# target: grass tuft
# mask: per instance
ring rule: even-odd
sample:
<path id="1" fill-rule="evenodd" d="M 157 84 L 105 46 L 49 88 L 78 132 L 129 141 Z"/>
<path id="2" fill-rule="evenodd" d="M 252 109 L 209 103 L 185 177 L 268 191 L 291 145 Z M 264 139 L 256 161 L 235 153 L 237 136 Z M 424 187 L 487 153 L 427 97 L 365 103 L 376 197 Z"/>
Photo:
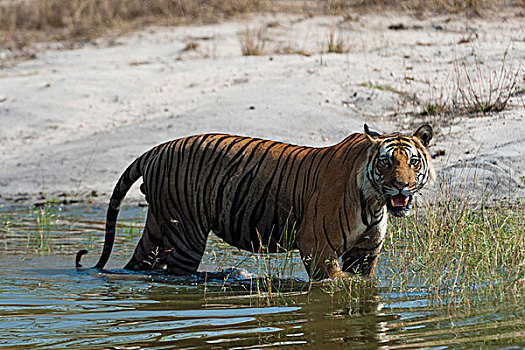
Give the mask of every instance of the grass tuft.
<path id="1" fill-rule="evenodd" d="M 403 95 L 407 95 L 407 93 L 403 91 L 397 89 L 389 85 L 385 85 L 377 84 L 370 82 L 364 82 L 360 84 L 360 86 L 365 87 L 372 89 L 376 89 L 382 91 L 388 91 L 396 94 Z"/>
<path id="2" fill-rule="evenodd" d="M 518 93 L 519 89 L 519 78 L 521 67 L 516 68 L 511 64 L 510 68 L 507 61 L 508 53 L 508 48 L 503 55 L 500 68 L 492 71 L 488 75 L 483 71 L 476 50 L 473 50 L 473 64 L 461 63 L 455 62 L 455 69 L 457 90 L 460 98 L 460 108 L 471 114 L 488 114 L 505 110 L 510 99 Z"/>
<path id="3" fill-rule="evenodd" d="M 418 114 L 422 116 L 435 116 L 444 117 L 434 121 L 447 123 L 456 116 L 475 116 L 496 113 L 509 109 L 513 97 L 520 96 L 525 91 L 520 85 L 520 78 L 522 74 L 521 64 L 514 61 L 509 62 L 508 58 L 509 50 L 505 50 L 499 67 L 488 72 L 483 66 L 474 48 L 470 58 L 460 63 L 458 59 L 454 60 L 454 69 L 449 80 L 450 84 L 442 84 L 439 91 L 429 80 L 429 94 L 426 100 L 418 100 L 414 102 L 421 108 Z"/>
<path id="4" fill-rule="evenodd" d="M 266 27 L 262 27 L 258 29 L 247 27 L 245 30 L 238 34 L 239 42 L 241 47 L 241 51 L 243 56 L 258 56 L 263 55 L 265 46 L 267 41 L 266 36 Z"/>
<path id="5" fill-rule="evenodd" d="M 348 38 L 344 37 L 341 33 L 336 30 L 337 29 L 333 25 L 328 35 L 328 39 L 326 43 L 326 53 L 336 53 L 338 54 L 347 53 L 351 50 L 348 43 Z"/>

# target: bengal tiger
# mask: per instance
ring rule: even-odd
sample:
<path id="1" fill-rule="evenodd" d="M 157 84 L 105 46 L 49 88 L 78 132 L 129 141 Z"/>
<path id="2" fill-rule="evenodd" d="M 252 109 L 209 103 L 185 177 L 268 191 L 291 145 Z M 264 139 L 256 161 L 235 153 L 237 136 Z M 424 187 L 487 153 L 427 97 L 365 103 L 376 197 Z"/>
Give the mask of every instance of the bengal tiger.
<path id="1" fill-rule="evenodd" d="M 149 205 L 144 232 L 131 259 L 124 268 L 132 271 L 166 269 L 172 274 L 183 275 L 196 273 L 205 250 L 208 234 L 212 232 L 232 246 L 252 252 L 279 252 L 286 248 L 298 249 L 310 278 L 317 279 L 344 277 L 350 272 L 373 277 L 380 251 L 385 239 L 388 213 L 397 216 L 409 216 L 415 195 L 435 177 L 427 148 L 433 135 L 431 125 L 422 125 L 412 136 L 396 133 L 382 135 L 369 129 L 365 123 L 365 133 L 355 133 L 333 146 L 314 148 L 255 138 L 221 134 L 205 134 L 181 138 L 157 146 L 142 155 L 129 165 L 116 184 L 108 206 L 104 249 L 95 268 L 102 269 L 109 259 L 114 241 L 117 217 L 121 203 L 132 184 L 142 177 L 144 182 L 140 187 Z M 81 268 L 80 259 L 87 251 L 77 253 L 76 265 Z"/>

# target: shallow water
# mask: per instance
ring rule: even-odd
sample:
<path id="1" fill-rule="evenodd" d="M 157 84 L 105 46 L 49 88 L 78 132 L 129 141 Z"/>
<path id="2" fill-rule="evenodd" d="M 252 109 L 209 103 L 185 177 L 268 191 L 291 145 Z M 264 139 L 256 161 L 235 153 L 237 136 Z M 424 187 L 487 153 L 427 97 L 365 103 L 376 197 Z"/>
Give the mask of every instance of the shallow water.
<path id="1" fill-rule="evenodd" d="M 239 252 L 211 237 L 201 269 L 209 272 L 186 278 L 175 278 L 160 274 L 153 275 L 129 274 L 119 269 L 131 255 L 140 233 L 140 221 L 145 215 L 145 209 L 132 208 L 123 212 L 118 241 L 107 272 L 103 273 L 90 269 L 77 270 L 73 267 L 75 250 L 88 247 L 93 251 L 83 259 L 87 267 L 95 261 L 102 245 L 104 208 L 63 208 L 51 211 L 49 224 L 37 224 L 35 217 L 42 216 L 40 211 L 12 207 L 0 209 L 3 225 L 0 231 L 0 265 L 0 349 L 120 348 L 124 349 L 315 347 L 373 349 L 380 348 L 494 348 L 521 349 L 525 344 L 525 311 L 522 303 L 502 305 L 490 300 L 472 307 L 462 306 L 451 307 L 431 301 L 423 286 L 392 286 L 389 266 L 392 261 L 380 260 L 379 276 L 372 281 L 354 281 L 338 291 L 334 291 L 329 283 L 310 285 L 296 253 L 287 258 L 288 269 L 275 279 L 272 289 L 266 290 L 264 281 L 255 278 L 283 262 L 283 256 L 266 259 Z M 279 281 L 281 294 L 274 288 Z M 235 268 L 221 272 L 221 268 L 231 267 Z"/>

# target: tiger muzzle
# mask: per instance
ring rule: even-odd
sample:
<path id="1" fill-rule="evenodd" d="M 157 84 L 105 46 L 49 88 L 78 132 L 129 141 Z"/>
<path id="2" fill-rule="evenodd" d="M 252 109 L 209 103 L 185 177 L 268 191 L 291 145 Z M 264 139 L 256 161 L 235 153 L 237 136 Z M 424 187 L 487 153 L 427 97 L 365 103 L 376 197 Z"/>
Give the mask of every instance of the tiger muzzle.
<path id="1" fill-rule="evenodd" d="M 413 194 L 407 189 L 408 183 L 393 182 L 393 187 L 396 189 L 392 192 L 399 192 L 394 194 L 389 194 L 387 198 L 387 208 L 390 213 L 395 216 L 406 216 L 410 215 L 410 211 L 412 206 Z"/>

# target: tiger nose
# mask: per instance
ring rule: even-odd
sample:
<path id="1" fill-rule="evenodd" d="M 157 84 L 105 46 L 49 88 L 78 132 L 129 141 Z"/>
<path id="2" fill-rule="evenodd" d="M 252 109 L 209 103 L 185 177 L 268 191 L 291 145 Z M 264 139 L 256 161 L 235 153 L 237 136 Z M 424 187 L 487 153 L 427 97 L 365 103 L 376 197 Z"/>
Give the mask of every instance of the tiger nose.
<path id="1" fill-rule="evenodd" d="M 405 189 L 403 188 L 408 187 L 408 182 L 399 182 L 396 181 L 392 182 L 392 185 L 396 188 L 400 190 Z"/>

